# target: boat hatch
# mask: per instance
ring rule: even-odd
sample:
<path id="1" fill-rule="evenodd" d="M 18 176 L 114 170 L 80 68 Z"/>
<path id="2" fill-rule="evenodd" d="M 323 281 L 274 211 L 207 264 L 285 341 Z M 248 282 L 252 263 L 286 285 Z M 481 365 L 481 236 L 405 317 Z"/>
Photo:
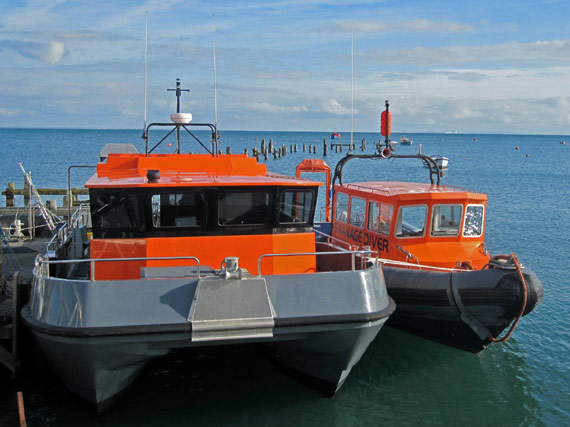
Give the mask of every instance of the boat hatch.
<path id="1" fill-rule="evenodd" d="M 214 277 L 206 277 L 199 280 L 197 290 L 187 319 L 192 325 L 192 341 L 212 341 L 245 338 L 267 338 L 273 336 L 274 320 L 273 308 L 269 299 L 265 279 L 263 278 L 250 278 L 223 280 Z"/>

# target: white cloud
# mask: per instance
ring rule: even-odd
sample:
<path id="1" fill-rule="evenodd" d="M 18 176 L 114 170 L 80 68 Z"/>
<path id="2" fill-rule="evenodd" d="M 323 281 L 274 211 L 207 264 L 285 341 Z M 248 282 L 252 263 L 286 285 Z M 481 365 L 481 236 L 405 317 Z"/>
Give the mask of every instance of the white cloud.
<path id="1" fill-rule="evenodd" d="M 61 4 L 66 0 L 54 0 L 50 1 L 40 0 L 29 0 L 25 6 L 5 11 L 0 15 L 0 27 L 13 31 L 18 29 L 22 29 L 26 30 L 32 28 L 37 28 L 43 25 L 49 25 L 53 24 L 56 15 L 52 10 Z"/>
<path id="2" fill-rule="evenodd" d="M 66 52 L 64 43 L 58 41 L 44 42 L 33 42 L 9 40 L 0 41 L 0 46 L 14 51 L 23 56 L 33 59 L 39 59 L 44 62 L 52 65 L 57 63 L 62 59 Z"/>
<path id="3" fill-rule="evenodd" d="M 329 99 L 320 103 L 320 110 L 324 112 L 330 113 L 336 115 L 351 115 L 351 109 L 347 107 L 342 106 L 338 100 L 334 99 Z M 357 113 L 356 109 L 354 113 Z"/>
<path id="4" fill-rule="evenodd" d="M 440 47 L 426 47 L 420 46 L 410 49 L 406 49 L 379 51 L 375 49 L 364 53 L 358 56 L 370 62 L 380 62 L 384 64 L 394 63 L 417 64 L 460 63 L 481 61 L 534 61 L 541 60 L 570 62 L 570 40 L 552 40 L 550 41 L 539 41 L 527 43 L 511 42 L 492 45 L 466 46 L 457 45 Z"/>
<path id="5" fill-rule="evenodd" d="M 451 33 L 470 32 L 475 30 L 474 25 L 451 21 L 434 21 L 426 19 L 418 19 L 409 21 L 387 22 L 375 20 L 345 21 L 330 24 L 318 28 L 316 32 L 351 32 L 354 27 L 355 33 L 376 34 L 399 31 L 412 32 L 432 32 L 443 33 L 447 32 Z"/>
<path id="6" fill-rule="evenodd" d="M 12 117 L 19 116 L 21 112 L 21 110 L 20 109 L 16 109 L 0 108 L 0 116 L 8 117 Z"/>
<path id="7" fill-rule="evenodd" d="M 269 102 L 260 102 L 256 103 L 252 103 L 246 104 L 246 108 L 248 108 L 255 111 L 273 113 L 292 113 L 308 111 L 307 107 L 303 106 L 280 106 L 268 103 Z"/>

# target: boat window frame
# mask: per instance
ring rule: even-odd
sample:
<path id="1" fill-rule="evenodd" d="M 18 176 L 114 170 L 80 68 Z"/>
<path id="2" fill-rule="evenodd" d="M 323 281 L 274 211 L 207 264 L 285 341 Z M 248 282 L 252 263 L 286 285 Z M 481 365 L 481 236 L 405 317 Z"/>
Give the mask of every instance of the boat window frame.
<path id="1" fill-rule="evenodd" d="M 221 229 L 230 228 L 240 228 L 264 226 L 268 226 L 272 223 L 273 217 L 273 210 L 274 204 L 273 204 L 275 196 L 274 191 L 270 191 L 270 187 L 264 186 L 245 188 L 241 187 L 235 189 L 229 185 L 228 187 L 219 187 L 219 189 L 216 193 L 216 216 L 215 220 L 216 226 Z M 221 196 L 224 194 L 251 193 L 254 192 L 264 193 L 269 196 L 269 200 L 265 206 L 266 207 L 263 222 L 257 223 L 243 223 L 221 224 L 220 219 L 221 207 L 220 209 Z"/>
<path id="2" fill-rule="evenodd" d="M 361 197 L 354 196 L 350 195 L 350 201 L 348 213 L 348 224 L 353 227 L 358 228 L 364 228 L 364 227 L 366 223 L 367 215 L 366 217 L 367 212 L 366 208 L 367 206 L 366 199 Z M 360 223 L 353 222 L 353 200 L 356 200 L 355 199 L 363 202 L 362 211 L 362 216 L 363 214 L 361 225 L 357 225 Z"/>
<path id="3" fill-rule="evenodd" d="M 92 221 L 92 229 L 93 237 L 99 239 L 126 238 L 134 238 L 143 237 L 147 231 L 145 218 L 144 203 L 141 198 L 141 194 L 139 190 L 125 187 L 119 188 L 93 188 L 89 189 L 89 203 Z M 128 220 L 129 227 L 116 220 L 117 216 L 121 216 L 124 221 L 125 215 Z M 102 199 L 113 199 L 101 204 Z M 99 213 L 109 209 L 111 209 L 108 213 Z"/>
<path id="4" fill-rule="evenodd" d="M 150 219 L 150 224 L 154 230 L 189 229 L 196 229 L 205 228 L 208 223 L 209 208 L 208 203 L 208 195 L 203 189 L 167 187 L 169 188 L 162 188 L 149 192 L 151 212 Z M 155 225 L 153 201 L 154 196 L 171 195 L 182 195 L 182 199 L 185 195 L 189 195 L 192 194 L 199 194 L 202 199 L 202 222 L 198 224 L 198 215 L 195 215 L 196 219 L 196 225 L 185 224 L 183 225 Z M 175 219 L 182 218 L 183 217 L 178 217 Z M 176 206 L 175 204 L 170 206 Z"/>
<path id="5" fill-rule="evenodd" d="M 458 237 L 462 228 L 464 216 L 463 204 L 459 203 L 438 203 L 433 205 L 431 209 L 430 226 L 430 237 L 440 238 L 443 237 Z M 457 224 L 457 229 L 456 233 L 452 234 L 445 233 L 439 234 L 434 234 L 434 225 L 435 213 L 435 209 L 442 206 L 459 206 L 461 210 L 460 211 L 459 220 Z"/>
<path id="6" fill-rule="evenodd" d="M 386 203 L 381 201 L 375 200 L 368 200 L 368 208 L 367 213 L 368 217 L 367 222 L 367 230 L 376 233 L 388 236 L 390 235 L 390 230 L 393 222 L 394 216 L 394 205 Z M 371 208 L 372 204 L 376 204 L 378 207 L 378 218 L 382 217 L 381 213 L 383 206 L 387 206 L 390 210 L 390 214 L 389 221 L 385 222 L 387 225 L 387 229 L 384 231 L 379 228 L 380 224 L 378 224 L 378 227 L 374 228 L 372 223 L 370 224 L 372 218 L 373 221 L 373 217 L 371 214 Z"/>
<path id="7" fill-rule="evenodd" d="M 349 207 L 349 203 L 350 197 L 348 193 L 340 192 L 335 192 L 334 206 L 335 220 L 346 224 L 348 223 Z M 344 213 L 344 219 L 338 215 L 338 200 L 339 196 L 347 197 L 346 198 L 346 210 Z"/>
<path id="8" fill-rule="evenodd" d="M 276 206 L 277 211 L 276 218 L 277 225 L 284 225 L 288 226 L 295 225 L 308 225 L 314 223 L 314 214 L 318 193 L 316 188 L 306 187 L 289 187 L 280 189 Z M 304 212 L 307 219 L 306 221 L 298 221 L 294 220 L 290 222 L 281 220 L 283 198 L 286 192 L 307 193 L 311 194 L 311 199 L 309 204 L 304 206 Z"/>
<path id="9" fill-rule="evenodd" d="M 398 213 L 396 221 L 393 232 L 393 237 L 397 239 L 405 239 L 422 238 L 426 237 L 427 224 L 429 217 L 429 213 L 430 213 L 428 204 L 411 204 L 407 205 L 400 205 L 398 208 Z M 402 219 L 402 213 L 403 209 L 412 207 L 425 207 L 425 214 L 423 228 L 421 235 L 405 236 L 399 236 L 396 234 L 399 224 L 401 229 Z"/>
<path id="10" fill-rule="evenodd" d="M 480 238 L 484 235 L 485 229 L 486 204 L 476 203 L 472 203 L 474 204 L 468 204 L 465 206 L 465 210 L 463 215 L 462 236 L 462 237 L 467 238 L 474 238 L 472 239 Z M 470 207 L 482 207 L 483 211 L 483 214 L 481 218 L 481 233 L 478 235 L 466 235 L 465 232 L 465 228 L 467 217 L 466 219 L 467 211 Z"/>

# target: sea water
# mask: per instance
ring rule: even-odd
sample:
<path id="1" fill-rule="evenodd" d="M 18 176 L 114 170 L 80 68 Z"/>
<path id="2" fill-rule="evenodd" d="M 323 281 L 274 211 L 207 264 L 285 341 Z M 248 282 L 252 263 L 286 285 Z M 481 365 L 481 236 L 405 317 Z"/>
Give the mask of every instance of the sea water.
<path id="1" fill-rule="evenodd" d="M 33 373 L 16 386 L 23 389 L 28 425 L 68 426 L 75 425 L 266 425 L 270 426 L 451 425 L 570 425 L 570 220 L 570 147 L 559 143 L 565 136 L 512 135 L 406 134 L 414 140 L 413 146 L 397 146 L 396 154 L 416 154 L 421 143 L 423 154 L 447 156 L 451 162 L 441 181 L 488 194 L 486 221 L 486 244 L 492 254 L 515 253 L 522 263 L 532 268 L 544 283 L 544 302 L 521 320 L 511 339 L 503 344 L 493 344 L 479 354 L 470 354 L 385 327 L 376 338 L 334 398 L 324 398 L 283 374 L 253 345 L 176 351 L 149 364 L 112 410 L 99 418 L 86 411 L 48 369 Z M 66 187 L 69 165 L 94 165 L 105 142 L 134 143 L 141 152 L 145 149 L 138 130 L 90 130 L 0 129 L 0 186 L 3 190 L 12 180 L 19 189 L 24 183 L 18 162 L 31 172 L 36 187 Z M 301 159 L 321 157 L 324 137 L 330 142 L 328 133 L 306 132 L 226 132 L 221 132 L 220 149 L 240 154 L 272 139 L 276 147 L 288 146 L 286 156 L 266 161 L 269 170 L 292 175 Z M 353 160 L 345 166 L 344 182 L 371 180 L 429 181 L 429 172 L 416 160 L 391 159 L 387 160 Z M 14 385 L 0 367 L 0 381 L 10 386 L 0 387 L 0 425 L 16 425 L 18 419 Z M 366 138 L 366 153 L 373 153 L 379 134 L 354 133 L 355 151 L 360 154 L 361 139 Z M 71 187 L 81 187 L 93 170 L 71 169 Z M 325 161 L 333 168 L 345 154 L 330 149 Z M 201 146 L 184 141 L 181 152 L 201 152 Z M 164 142 L 156 151 L 173 152 L 176 142 Z M 197 132 L 198 136 L 209 146 L 208 134 Z M 318 154 L 309 154 L 308 145 L 316 145 Z M 289 147 L 297 143 L 297 153 L 289 154 Z M 350 135 L 343 134 L 340 142 L 349 143 Z M 325 206 L 322 190 L 318 205 Z M 150 135 L 157 141 L 162 134 Z"/>

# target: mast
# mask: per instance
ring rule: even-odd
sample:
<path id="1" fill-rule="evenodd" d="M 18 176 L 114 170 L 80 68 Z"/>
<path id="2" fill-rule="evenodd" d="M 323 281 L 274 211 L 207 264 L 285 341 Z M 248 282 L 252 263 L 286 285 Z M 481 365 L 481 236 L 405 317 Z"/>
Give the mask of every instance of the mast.
<path id="1" fill-rule="evenodd" d="M 351 129 L 350 146 L 352 149 L 353 143 L 353 136 L 354 114 L 354 92 L 353 88 L 354 72 L 354 27 L 352 24 L 352 28 L 351 51 Z"/>
<path id="2" fill-rule="evenodd" d="M 147 60 L 148 54 L 148 11 L 145 11 L 145 55 L 144 78 L 144 114 L 143 135 L 146 131 L 147 117 L 147 70 L 148 64 Z"/>
<path id="3" fill-rule="evenodd" d="M 189 89 L 181 89 L 180 80 L 178 77 L 176 80 L 176 88 L 172 89 L 167 89 L 167 91 L 174 91 L 176 92 L 177 104 L 177 108 L 176 112 L 180 114 L 180 100 L 182 92 L 189 92 Z M 177 145 L 177 154 L 180 154 L 180 126 L 176 125 Z"/>
<path id="4" fill-rule="evenodd" d="M 217 132 L 218 117 L 217 104 L 217 93 L 216 70 L 216 38 L 215 19 L 215 15 L 213 15 L 213 59 L 214 81 L 214 102 L 215 122 L 214 124 Z M 217 134 L 216 137 L 217 139 Z"/>

